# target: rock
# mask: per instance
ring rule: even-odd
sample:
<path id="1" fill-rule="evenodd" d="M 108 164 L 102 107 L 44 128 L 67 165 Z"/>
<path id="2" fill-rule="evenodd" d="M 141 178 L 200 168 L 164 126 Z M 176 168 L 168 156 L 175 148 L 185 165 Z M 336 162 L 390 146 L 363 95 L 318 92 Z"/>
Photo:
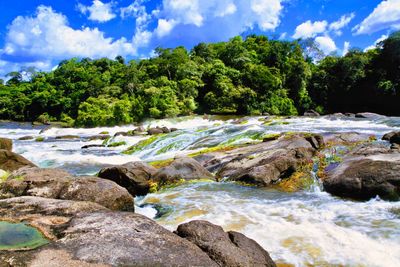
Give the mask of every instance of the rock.
<path id="1" fill-rule="evenodd" d="M 171 132 L 169 128 L 165 127 L 163 127 L 160 129 L 164 132 L 162 133 L 170 133 Z"/>
<path id="2" fill-rule="evenodd" d="M 150 187 L 150 179 L 157 171 L 157 169 L 145 163 L 141 162 L 132 162 L 122 165 L 103 168 L 99 173 L 98 176 L 104 179 L 110 180 L 127 189 L 130 194 L 134 196 L 146 195 L 149 191 Z"/>
<path id="3" fill-rule="evenodd" d="M 355 115 L 354 113 L 345 113 L 345 116 L 348 117 L 353 117 L 354 119 Z"/>
<path id="4" fill-rule="evenodd" d="M 382 138 L 382 140 L 384 140 L 388 141 L 393 144 L 400 144 L 400 131 L 396 131 L 398 132 L 392 132 L 385 134 Z"/>
<path id="5" fill-rule="evenodd" d="M 324 134 L 324 138 L 325 142 L 330 144 L 331 145 L 346 145 L 355 144 L 363 142 L 366 142 L 370 140 L 370 136 L 369 135 L 355 132 L 346 132 L 344 133 L 330 133 Z"/>
<path id="6" fill-rule="evenodd" d="M 162 184 L 172 183 L 177 182 L 181 180 L 187 180 L 210 179 L 214 179 L 213 175 L 198 162 L 192 158 L 186 157 L 181 157 L 174 160 L 170 165 L 160 169 L 154 174 L 153 180 Z"/>
<path id="7" fill-rule="evenodd" d="M 356 119 L 357 118 L 361 118 L 370 119 L 372 120 L 377 119 L 384 118 L 385 116 L 379 114 L 368 112 L 361 112 L 363 113 L 359 113 L 355 114 Z"/>
<path id="8" fill-rule="evenodd" d="M 218 266 L 207 254 L 194 244 L 168 231 L 150 219 L 138 214 L 123 212 L 113 212 L 93 203 L 62 200 L 45 199 L 33 197 L 21 197 L 0 201 L 0 218 L 7 218 L 15 221 L 20 220 L 39 227 L 45 235 L 52 238 L 53 242 L 36 250 L 26 251 L 1 251 L 0 265 L 5 265 L 11 260 L 15 266 L 140 266 Z"/>
<path id="9" fill-rule="evenodd" d="M 178 129 L 176 128 L 170 128 L 170 131 L 173 132 L 178 131 Z"/>
<path id="10" fill-rule="evenodd" d="M 121 136 L 128 136 L 128 133 L 126 132 L 118 132 L 114 134 L 114 137 Z"/>
<path id="11" fill-rule="evenodd" d="M 82 201 L 89 201 L 97 203 L 113 210 L 125 210 L 134 211 L 134 202 L 133 197 L 129 194 L 127 190 L 119 186 L 115 183 L 111 181 L 89 176 L 81 177 L 74 177 L 64 170 L 58 169 L 49 169 L 31 168 L 23 168 L 10 174 L 7 180 L 0 185 L 0 198 L 6 198 L 24 196 L 33 196 L 57 199 L 75 200 Z"/>
<path id="12" fill-rule="evenodd" d="M 147 131 L 149 135 L 151 135 L 162 134 L 163 132 L 163 130 L 159 128 L 151 128 Z"/>
<path id="13" fill-rule="evenodd" d="M 72 135 L 62 135 L 60 136 L 56 136 L 55 139 L 58 140 L 65 140 L 76 139 L 80 139 L 80 136 Z"/>
<path id="14" fill-rule="evenodd" d="M 0 150 L 0 169 L 11 172 L 27 166 L 34 167 L 37 166 L 22 156 L 12 152 L 8 150 Z"/>
<path id="15" fill-rule="evenodd" d="M 334 195 L 344 197 L 361 200 L 367 200 L 378 196 L 383 199 L 388 200 L 400 200 L 400 153 L 371 154 L 371 151 L 364 156 L 360 156 L 360 151 L 345 157 L 337 167 L 330 170 L 326 173 L 326 176 L 323 180 L 323 185 L 326 191 Z"/>
<path id="16" fill-rule="evenodd" d="M 134 128 L 134 132 L 142 133 L 147 131 L 146 130 L 143 126 L 141 126 L 137 127 L 135 130 Z"/>
<path id="17" fill-rule="evenodd" d="M 313 148 L 317 150 L 322 148 L 325 144 L 323 136 L 318 134 L 312 134 L 314 135 L 306 136 L 305 135 L 305 139 L 311 144 Z"/>
<path id="18" fill-rule="evenodd" d="M 106 147 L 105 145 L 99 144 L 92 144 L 90 145 L 86 145 L 81 147 L 81 149 L 98 148 Z"/>
<path id="19" fill-rule="evenodd" d="M 322 137 L 317 135 L 311 135 L 307 134 L 306 136 L 300 134 L 291 136 L 284 135 L 276 140 L 265 142 L 259 144 L 237 149 L 227 152 L 225 156 L 219 159 L 220 163 L 218 163 L 220 166 L 217 172 L 217 178 L 243 182 L 263 186 L 268 186 L 279 181 L 290 177 L 295 172 L 302 167 L 308 165 L 312 162 L 312 158 L 316 152 L 316 147 L 320 147 L 323 141 Z M 218 159 L 213 159 L 215 165 Z"/>
<path id="20" fill-rule="evenodd" d="M 319 117 L 320 115 L 319 113 L 314 110 L 308 110 L 304 112 L 304 116 L 315 117 Z"/>
<path id="21" fill-rule="evenodd" d="M 181 237 L 186 239 L 196 245 L 209 255 L 209 257 L 213 260 L 220 266 L 232 267 L 241 266 L 276 266 L 274 262 L 270 257 L 268 252 L 263 249 L 258 243 L 237 232 L 226 232 L 219 226 L 210 223 L 206 221 L 191 221 L 191 222 L 179 225 L 175 233 Z"/>
<path id="22" fill-rule="evenodd" d="M 107 134 L 103 134 L 105 135 L 96 135 L 88 137 L 87 140 L 91 141 L 96 140 L 106 140 L 110 138 L 111 138 L 111 136 Z"/>
<path id="23" fill-rule="evenodd" d="M 5 150 L 12 151 L 12 148 L 13 144 L 11 139 L 5 138 L 0 138 L 0 149 Z"/>
<path id="24" fill-rule="evenodd" d="M 29 140 L 33 140 L 35 138 L 32 136 L 25 136 L 18 138 L 18 140 L 23 141 Z"/>
<path id="25" fill-rule="evenodd" d="M 60 192 L 59 199 L 73 200 L 78 201 L 88 201 L 100 204 L 101 205 L 112 210 L 130 211 L 134 212 L 134 199 L 125 188 L 119 186 L 115 183 L 109 180 L 103 179 L 97 177 L 85 176 L 73 178 L 66 187 Z"/>

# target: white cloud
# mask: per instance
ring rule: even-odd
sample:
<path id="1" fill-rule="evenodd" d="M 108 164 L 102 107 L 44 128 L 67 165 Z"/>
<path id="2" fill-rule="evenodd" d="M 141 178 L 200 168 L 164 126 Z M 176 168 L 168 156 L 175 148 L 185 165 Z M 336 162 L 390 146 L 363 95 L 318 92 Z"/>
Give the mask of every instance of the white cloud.
<path id="1" fill-rule="evenodd" d="M 90 57 L 94 58 L 103 57 L 108 57 L 112 58 L 118 55 L 132 55 L 136 54 L 136 48 L 124 38 L 116 40 L 104 36 L 104 33 L 96 28 L 92 29 L 87 27 L 77 30 L 69 27 L 67 19 L 63 14 L 57 13 L 50 7 L 42 6 L 38 6 L 35 17 L 28 17 L 18 16 L 9 26 L 3 53 L 9 56 L 45 59 L 63 59 L 73 57 Z"/>
<path id="2" fill-rule="evenodd" d="M 389 37 L 388 35 L 383 35 L 375 41 L 374 44 L 365 48 L 364 51 L 365 52 L 372 49 L 375 49 L 378 43 L 381 43 L 379 42 L 383 41 Z"/>
<path id="3" fill-rule="evenodd" d="M 340 30 L 348 25 L 352 20 L 355 16 L 354 12 L 350 14 L 341 16 L 341 18 L 337 21 L 334 22 L 329 25 L 329 30 L 330 30 L 334 31 L 336 35 L 340 36 L 342 33 Z"/>
<path id="4" fill-rule="evenodd" d="M 315 38 L 315 42 L 317 43 L 319 47 L 324 53 L 324 54 L 328 55 L 333 52 L 337 50 L 336 44 L 335 43 L 332 38 L 331 38 L 328 36 L 319 36 Z"/>
<path id="5" fill-rule="evenodd" d="M 88 19 L 91 20 L 103 23 L 111 20 L 117 16 L 113 13 L 112 7 L 113 3 L 112 2 L 108 3 L 104 3 L 99 0 L 93 0 L 93 2 L 91 6 L 86 6 L 80 3 L 77 6 L 78 10 L 83 14 L 89 13 L 89 15 Z"/>
<path id="6" fill-rule="evenodd" d="M 317 21 L 313 23 L 309 20 L 297 26 L 294 33 L 293 38 L 297 39 L 300 38 L 306 38 L 315 37 L 317 34 L 325 32 L 328 24 L 327 21 Z"/>
<path id="7" fill-rule="evenodd" d="M 159 19 L 157 29 L 156 27 L 155 32 L 159 38 L 163 37 L 169 34 L 175 26 L 176 25 L 176 21 L 175 20 L 171 20 Z"/>
<path id="8" fill-rule="evenodd" d="M 352 28 L 356 35 L 363 34 L 370 34 L 381 30 L 388 29 L 396 29 L 394 30 L 400 29 L 400 0 L 387 0 L 381 2 L 373 11 L 373 12 L 358 25 Z"/>
<path id="9" fill-rule="evenodd" d="M 345 40 L 344 45 L 342 52 L 342 56 L 344 56 L 348 53 L 350 46 L 350 42 L 346 41 Z"/>
<path id="10" fill-rule="evenodd" d="M 287 32 L 282 32 L 284 33 L 280 34 L 279 39 L 280 40 L 284 40 L 287 36 Z"/>
<path id="11" fill-rule="evenodd" d="M 159 19 L 163 19 L 160 26 L 166 25 L 165 21 L 174 21 L 174 26 L 183 25 L 193 25 L 199 28 L 204 26 L 208 23 L 211 23 L 217 19 L 222 19 L 223 23 L 218 24 L 221 27 L 226 28 L 235 35 L 257 26 L 264 31 L 273 30 L 279 25 L 281 12 L 283 8 L 282 4 L 283 0 L 163 0 L 162 5 L 157 15 Z"/>

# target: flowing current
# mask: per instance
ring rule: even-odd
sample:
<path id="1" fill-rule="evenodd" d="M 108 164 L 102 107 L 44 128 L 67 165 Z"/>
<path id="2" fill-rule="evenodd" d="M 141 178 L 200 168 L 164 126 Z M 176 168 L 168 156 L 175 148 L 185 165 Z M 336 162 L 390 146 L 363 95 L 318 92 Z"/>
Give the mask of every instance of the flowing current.
<path id="1" fill-rule="evenodd" d="M 400 202 L 387 202 L 377 198 L 367 202 L 357 202 L 333 197 L 321 190 L 317 182 L 311 189 L 295 193 L 287 193 L 271 189 L 248 187 L 232 183 L 203 182 L 187 184 L 162 190 L 144 197 L 136 198 L 137 212 L 153 218 L 168 229 L 173 230 L 181 223 L 196 219 L 204 219 L 221 226 L 226 230 L 240 231 L 261 244 L 276 262 L 297 266 L 400 266 Z M 160 136 L 131 155 L 121 154 L 125 150 L 150 136 L 119 136 L 105 142 L 125 142 L 123 146 L 115 147 L 80 149 L 85 145 L 102 144 L 99 140 L 89 141 L 89 137 L 101 133 L 108 132 L 112 137 L 116 132 L 134 130 L 134 126 L 88 129 L 52 128 L 39 133 L 44 127 L 34 127 L 28 124 L 8 123 L 0 123 L 0 136 L 14 139 L 14 151 L 22 155 L 41 167 L 62 168 L 76 175 L 95 174 L 102 167 L 113 164 L 121 164 L 131 161 L 140 160 L 149 162 L 172 158 L 178 154 L 186 154 L 221 145 L 233 145 L 259 141 L 255 138 L 263 134 L 287 132 L 312 132 L 316 133 L 345 132 L 356 132 L 375 136 L 379 139 L 383 134 L 395 130 L 400 130 L 400 118 L 383 117 L 372 120 L 365 119 L 335 118 L 324 117 L 316 118 L 277 118 L 267 122 L 260 117 L 248 117 L 239 121 L 233 118 L 215 117 L 202 118 L 198 116 L 164 120 L 155 120 L 144 122 L 144 127 L 162 126 L 179 128 L 176 132 Z M 66 140 L 55 139 L 55 136 L 74 135 L 80 138 Z M 31 135 L 34 139 L 22 141 L 18 138 Z M 45 140 L 35 141 L 38 136 Z"/>

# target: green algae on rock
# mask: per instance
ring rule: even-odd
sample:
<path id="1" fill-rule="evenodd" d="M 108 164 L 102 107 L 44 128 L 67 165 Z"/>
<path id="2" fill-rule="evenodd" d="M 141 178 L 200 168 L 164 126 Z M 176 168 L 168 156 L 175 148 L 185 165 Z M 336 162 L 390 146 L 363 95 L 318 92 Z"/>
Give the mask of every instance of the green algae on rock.
<path id="1" fill-rule="evenodd" d="M 29 226 L 23 223 L 13 223 L 2 221 L 0 221 L 0 250 L 28 250 L 37 248 L 44 245 L 48 244 L 49 242 L 36 228 Z"/>

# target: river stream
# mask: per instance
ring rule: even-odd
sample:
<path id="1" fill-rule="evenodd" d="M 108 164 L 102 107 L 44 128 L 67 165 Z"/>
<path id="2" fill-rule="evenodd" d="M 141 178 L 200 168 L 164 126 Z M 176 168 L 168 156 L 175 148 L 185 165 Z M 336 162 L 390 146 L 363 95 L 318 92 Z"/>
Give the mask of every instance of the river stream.
<path id="1" fill-rule="evenodd" d="M 377 198 L 366 202 L 359 202 L 335 198 L 323 191 L 316 178 L 315 184 L 309 189 L 294 193 L 287 193 L 276 190 L 244 186 L 228 182 L 203 182 L 186 184 L 162 190 L 144 197 L 136 198 L 137 212 L 153 218 L 168 229 L 173 230 L 181 223 L 195 219 L 204 219 L 222 226 L 226 230 L 239 231 L 260 243 L 276 262 L 302 266 L 400 266 L 400 202 L 387 202 Z M 62 168 L 76 175 L 95 174 L 104 166 L 138 160 L 150 162 L 172 158 L 178 154 L 187 154 L 220 145 L 235 145 L 255 142 L 260 142 L 259 137 L 265 134 L 287 132 L 309 132 L 320 133 L 343 132 L 356 132 L 368 135 L 375 135 L 378 139 L 387 132 L 400 129 L 400 118 L 381 117 L 374 120 L 326 117 L 312 118 L 275 118 L 271 121 L 258 117 L 250 117 L 239 120 L 232 118 L 211 116 L 206 118 L 197 116 L 172 119 L 146 121 L 144 127 L 157 126 L 176 127 L 178 131 L 161 136 L 131 155 L 120 153 L 150 136 L 119 136 L 105 142 L 126 142 L 123 146 L 112 148 L 108 147 L 100 148 L 81 149 L 83 145 L 102 144 L 99 140 L 88 141 L 88 137 L 107 131 L 112 137 L 116 132 L 132 130 L 135 126 L 111 127 L 88 129 L 69 129 L 51 128 L 39 134 L 43 127 L 34 127 L 29 124 L 7 123 L 0 123 L 0 136 L 14 139 L 14 150 L 41 167 Z M 61 135 L 75 135 L 81 138 L 68 140 L 59 140 L 54 137 Z M 33 135 L 34 139 L 21 141 L 17 138 Z M 34 141 L 38 136 L 45 137 L 42 142 Z"/>

